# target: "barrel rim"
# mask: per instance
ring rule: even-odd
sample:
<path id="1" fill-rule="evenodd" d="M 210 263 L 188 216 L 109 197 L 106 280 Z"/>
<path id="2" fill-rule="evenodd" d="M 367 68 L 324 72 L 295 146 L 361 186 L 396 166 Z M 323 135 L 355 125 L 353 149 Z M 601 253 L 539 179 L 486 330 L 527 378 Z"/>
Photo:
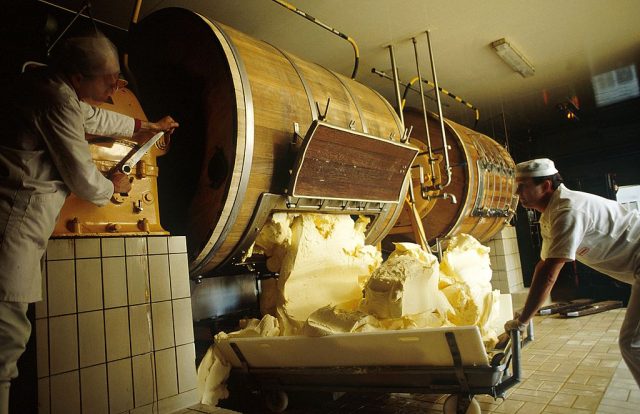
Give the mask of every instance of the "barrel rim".
<path id="1" fill-rule="evenodd" d="M 254 116 L 253 99 L 248 75 L 241 56 L 230 37 L 219 24 L 198 13 L 193 13 L 199 17 L 209 26 L 218 41 L 228 46 L 232 56 L 229 56 L 227 62 L 232 70 L 235 69 L 240 78 L 240 86 L 234 81 L 234 87 L 241 86 L 242 90 L 241 100 L 236 92 L 236 103 L 244 102 L 244 123 L 240 122 L 240 116 L 236 122 L 238 139 L 244 138 L 244 149 L 237 148 L 243 144 L 237 141 L 234 168 L 241 168 L 240 178 L 235 178 L 233 173 L 229 187 L 231 189 L 237 188 L 235 197 L 227 197 L 220 218 L 212 230 L 211 234 L 196 256 L 190 262 L 190 274 L 196 274 L 202 271 L 211 260 L 225 240 L 234 225 L 245 197 L 248 185 L 253 157 L 254 135 Z M 231 66 L 235 62 L 235 68 Z M 244 134 L 241 133 L 244 126 Z M 224 50 L 225 55 L 229 52 Z"/>

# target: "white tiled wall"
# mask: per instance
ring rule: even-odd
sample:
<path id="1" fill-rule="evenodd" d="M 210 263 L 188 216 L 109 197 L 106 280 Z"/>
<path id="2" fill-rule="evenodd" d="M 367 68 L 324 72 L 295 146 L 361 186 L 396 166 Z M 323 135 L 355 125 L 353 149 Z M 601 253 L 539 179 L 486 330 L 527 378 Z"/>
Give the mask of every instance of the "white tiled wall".
<path id="1" fill-rule="evenodd" d="M 492 284 L 494 289 L 498 289 L 503 293 L 512 293 L 520 291 L 524 288 L 521 264 L 520 259 L 516 235 L 515 227 L 511 226 L 505 226 L 494 238 L 487 243 L 491 250 L 490 255 L 491 266 L 493 271 Z"/>
<path id="2" fill-rule="evenodd" d="M 181 237 L 151 237 L 54 239 L 49 242 L 43 276 L 43 301 L 36 304 L 36 325 L 39 414 L 168 413 L 196 404 L 198 400 L 193 330 L 185 238 Z"/>

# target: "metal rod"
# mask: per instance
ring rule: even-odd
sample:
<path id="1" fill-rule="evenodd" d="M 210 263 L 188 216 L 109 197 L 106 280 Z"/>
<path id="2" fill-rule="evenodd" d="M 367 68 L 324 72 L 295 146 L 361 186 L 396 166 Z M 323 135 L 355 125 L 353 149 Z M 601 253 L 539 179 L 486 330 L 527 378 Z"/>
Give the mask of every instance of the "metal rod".
<path id="1" fill-rule="evenodd" d="M 472 104 L 468 102 L 447 90 L 439 86 L 439 91 L 450 97 L 456 101 L 464 105 L 468 108 L 474 111 L 475 115 L 475 122 L 476 127 L 479 120 L 479 109 Z M 403 102 L 403 109 L 406 102 L 406 98 L 409 90 L 417 91 L 411 86 L 420 78 L 414 77 L 408 84 L 402 86 L 405 86 L 405 90 L 402 96 Z M 422 81 L 432 88 L 435 88 L 435 85 L 431 82 L 423 78 Z M 446 106 L 443 102 L 443 106 Z M 432 97 L 431 99 L 435 101 Z"/>
<path id="2" fill-rule="evenodd" d="M 106 26 L 123 31 L 127 32 L 127 29 L 121 27 L 105 21 L 104 20 L 96 19 L 91 16 L 80 14 L 81 17 L 91 19 L 95 22 L 99 23 Z M 36 0 L 40 3 L 71 13 L 77 13 L 77 11 L 61 6 L 46 0 Z"/>
<path id="3" fill-rule="evenodd" d="M 51 51 L 60 40 L 66 33 L 69 29 L 75 22 L 84 10 L 88 8 L 88 4 L 85 3 L 78 11 L 75 15 L 73 19 L 71 21 L 65 28 L 59 36 L 58 36 L 47 50 L 46 55 L 50 56 Z"/>
<path id="4" fill-rule="evenodd" d="M 426 33 L 428 47 L 431 67 L 435 88 L 435 92 L 438 110 L 438 114 L 440 118 L 441 131 L 442 135 L 443 146 L 445 149 L 444 155 L 445 161 L 445 169 L 447 176 L 447 182 L 439 188 L 444 188 L 451 184 L 452 178 L 452 171 L 450 166 L 448 149 L 445 129 L 444 126 L 444 119 L 443 115 L 437 76 L 431 43 L 429 29 L 424 33 Z"/>
<path id="5" fill-rule="evenodd" d="M 423 118 L 426 134 L 427 145 L 428 155 L 428 161 L 430 169 L 432 180 L 435 184 L 435 160 L 433 156 L 432 146 L 431 142 L 427 116 L 426 106 L 426 102 L 424 98 L 424 89 L 423 82 L 419 82 L 419 86 L 421 99 Z M 420 79 L 422 78 L 421 73 L 416 39 L 413 36 L 412 40 L 418 78 Z"/>
<path id="6" fill-rule="evenodd" d="M 401 122 L 402 130 L 404 132 L 404 117 L 402 111 L 401 97 L 400 93 L 398 72 L 397 69 L 395 55 L 393 45 L 388 45 L 389 49 L 392 68 L 394 84 L 398 114 Z"/>
<path id="7" fill-rule="evenodd" d="M 374 68 L 372 68 L 371 72 L 377 75 L 386 79 L 391 80 L 393 81 L 393 77 L 388 75 L 386 72 L 378 70 Z M 399 81 L 399 85 L 400 85 L 413 91 L 417 93 L 419 93 L 419 89 L 416 89 L 410 85 Z M 425 95 L 423 95 L 426 99 L 430 99 L 435 102 L 435 99 L 429 96 Z M 404 107 L 404 102 L 402 105 L 403 109 Z M 444 106 L 449 106 L 445 104 L 444 104 Z"/>

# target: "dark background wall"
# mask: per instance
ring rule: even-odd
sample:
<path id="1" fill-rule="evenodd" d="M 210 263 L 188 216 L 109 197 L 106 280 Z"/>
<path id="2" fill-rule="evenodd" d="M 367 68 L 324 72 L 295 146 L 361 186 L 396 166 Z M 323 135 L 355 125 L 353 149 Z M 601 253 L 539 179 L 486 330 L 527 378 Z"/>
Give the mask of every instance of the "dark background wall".
<path id="1" fill-rule="evenodd" d="M 614 183 L 620 186 L 640 184 L 640 99 L 636 98 L 597 109 L 592 101 L 586 100 L 585 107 L 580 109 L 578 120 L 568 120 L 560 111 L 540 123 L 521 126 L 511 133 L 511 153 L 516 162 L 539 157 L 547 157 L 554 160 L 568 188 L 595 194 L 611 199 L 615 199 Z M 627 301 L 630 286 L 618 282 L 583 265 L 566 264 L 559 279 L 556 297 L 570 296 L 589 297 L 596 299 L 614 299 Z M 537 214 L 519 207 L 515 222 L 517 230 L 525 285 L 529 287 L 535 264 L 539 258 L 540 240 L 536 224 Z"/>

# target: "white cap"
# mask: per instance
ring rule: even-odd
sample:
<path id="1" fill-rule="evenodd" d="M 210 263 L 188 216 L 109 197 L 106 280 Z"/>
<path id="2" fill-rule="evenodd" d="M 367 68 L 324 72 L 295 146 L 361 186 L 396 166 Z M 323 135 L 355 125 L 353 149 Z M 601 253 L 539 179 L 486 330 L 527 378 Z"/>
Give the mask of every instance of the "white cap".
<path id="1" fill-rule="evenodd" d="M 516 178 L 539 177 L 545 177 L 553 175 L 558 173 L 553 161 L 547 158 L 542 158 L 540 159 L 535 159 L 519 163 L 516 166 Z"/>

